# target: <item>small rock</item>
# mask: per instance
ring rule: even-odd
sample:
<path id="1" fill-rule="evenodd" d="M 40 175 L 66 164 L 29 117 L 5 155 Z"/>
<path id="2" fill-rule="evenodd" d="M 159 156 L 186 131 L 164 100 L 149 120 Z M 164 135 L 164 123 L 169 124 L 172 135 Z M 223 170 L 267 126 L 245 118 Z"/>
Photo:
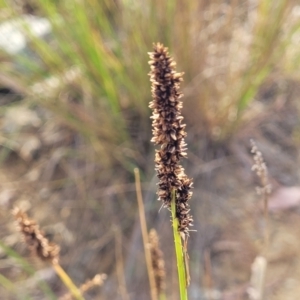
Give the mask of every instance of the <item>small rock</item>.
<path id="1" fill-rule="evenodd" d="M 36 112 L 26 107 L 18 106 L 19 107 L 14 107 L 9 109 L 6 113 L 4 117 L 3 124 L 3 130 L 8 133 L 12 133 L 19 132 L 23 129 L 34 128 L 38 128 L 42 123 L 41 119 L 38 116 Z"/>
<path id="2" fill-rule="evenodd" d="M 33 160 L 36 156 L 42 145 L 41 144 L 40 140 L 35 136 L 29 136 L 20 148 L 18 152 L 21 158 L 28 162 Z"/>
<path id="3" fill-rule="evenodd" d="M 270 211 L 276 211 L 285 210 L 297 207 L 300 205 L 300 187 L 296 186 L 292 187 L 282 187 L 280 188 L 270 196 L 268 207 Z"/>

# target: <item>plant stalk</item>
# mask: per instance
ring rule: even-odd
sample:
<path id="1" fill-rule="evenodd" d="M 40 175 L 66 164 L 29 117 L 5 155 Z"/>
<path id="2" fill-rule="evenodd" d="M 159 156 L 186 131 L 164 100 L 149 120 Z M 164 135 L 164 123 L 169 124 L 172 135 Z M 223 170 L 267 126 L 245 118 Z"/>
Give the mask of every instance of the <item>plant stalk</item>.
<path id="1" fill-rule="evenodd" d="M 81 293 L 82 292 L 78 289 L 69 276 L 60 265 L 61 264 L 56 263 L 52 263 L 52 265 L 57 274 L 63 282 L 73 296 L 76 300 L 85 300 Z"/>
<path id="2" fill-rule="evenodd" d="M 144 247 L 145 257 L 147 269 L 149 280 L 151 299 L 152 300 L 156 300 L 158 299 L 157 294 L 157 290 L 155 282 L 154 274 L 151 259 L 151 255 L 149 246 L 148 233 L 146 219 L 145 214 L 145 210 L 142 195 L 140 180 L 140 176 L 139 169 L 135 167 L 134 171 L 136 188 L 137 199 L 139 211 L 140 221 L 143 241 Z"/>
<path id="3" fill-rule="evenodd" d="M 180 294 L 180 300 L 188 300 L 187 289 L 186 271 L 185 268 L 183 252 L 182 242 L 179 230 L 178 229 L 178 219 L 176 216 L 176 201 L 175 203 L 176 196 L 176 192 L 174 188 L 172 191 L 171 208 L 172 218 L 172 222 L 174 238 L 177 265 L 178 275 Z"/>

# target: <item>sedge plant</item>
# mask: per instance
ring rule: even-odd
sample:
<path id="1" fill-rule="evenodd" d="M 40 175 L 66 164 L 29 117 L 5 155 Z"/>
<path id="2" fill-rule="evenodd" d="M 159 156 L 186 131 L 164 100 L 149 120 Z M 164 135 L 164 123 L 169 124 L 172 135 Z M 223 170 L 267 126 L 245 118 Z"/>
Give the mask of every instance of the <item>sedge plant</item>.
<path id="1" fill-rule="evenodd" d="M 52 266 L 56 273 L 68 289 L 68 293 L 63 296 L 61 300 L 73 299 L 80 300 L 84 300 L 83 293 L 97 285 L 102 285 L 104 280 L 106 279 L 106 274 L 97 274 L 93 279 L 86 282 L 81 286 L 79 288 L 74 284 L 72 280 L 62 267 L 59 262 L 59 257 L 60 247 L 56 244 L 48 240 L 40 229 L 38 225 L 35 220 L 29 218 L 23 211 L 16 207 L 13 211 L 13 214 L 17 222 L 20 232 L 22 233 L 23 239 L 27 246 L 36 257 L 43 261 L 49 262 Z"/>
<path id="2" fill-rule="evenodd" d="M 40 229 L 38 225 L 35 220 L 28 218 L 27 214 L 18 208 L 13 209 L 13 214 L 18 224 L 19 229 L 23 236 L 25 242 L 29 249 L 33 252 L 35 256 L 41 259 L 41 260 L 50 262 L 55 271 L 60 278 L 66 286 L 75 299 L 80 300 L 84 300 L 81 292 L 73 282 L 66 272 L 64 270 L 59 263 L 59 257 L 60 247 L 56 244 L 48 241 L 44 234 Z"/>
<path id="3" fill-rule="evenodd" d="M 188 178 L 183 167 L 180 165 L 180 159 L 187 156 L 186 151 L 186 143 L 183 141 L 186 135 L 185 126 L 182 122 L 184 117 L 181 115 L 182 103 L 181 98 L 182 94 L 179 90 L 183 73 L 177 73 L 175 69 L 176 64 L 170 56 L 166 47 L 159 43 L 154 45 L 154 51 L 149 53 L 151 70 L 149 75 L 152 86 L 152 100 L 149 105 L 153 112 L 152 117 L 153 137 L 151 141 L 161 147 L 156 151 L 155 158 L 155 166 L 159 180 L 159 187 L 157 192 L 159 200 L 163 201 L 163 206 L 171 210 L 172 214 L 172 220 L 180 291 L 180 300 L 188 299 L 187 292 L 187 286 L 188 284 L 186 271 L 188 270 L 185 259 L 183 245 L 186 245 L 193 219 L 189 212 L 189 201 L 192 195 L 192 179 Z"/>
<path id="4" fill-rule="evenodd" d="M 259 254 L 255 259 L 252 265 L 252 271 L 251 275 L 250 286 L 248 290 L 249 299 L 263 300 L 264 298 L 266 275 L 268 264 L 269 251 L 270 241 L 270 227 L 268 207 L 269 199 L 271 192 L 272 188 L 269 180 L 268 173 L 268 169 L 262 154 L 259 150 L 254 140 L 250 140 L 252 148 L 251 152 L 253 156 L 254 163 L 252 167 L 252 171 L 254 171 L 259 179 L 260 185 L 256 187 L 257 194 L 262 197 L 263 203 L 263 219 L 264 223 L 263 232 L 263 246 Z"/>

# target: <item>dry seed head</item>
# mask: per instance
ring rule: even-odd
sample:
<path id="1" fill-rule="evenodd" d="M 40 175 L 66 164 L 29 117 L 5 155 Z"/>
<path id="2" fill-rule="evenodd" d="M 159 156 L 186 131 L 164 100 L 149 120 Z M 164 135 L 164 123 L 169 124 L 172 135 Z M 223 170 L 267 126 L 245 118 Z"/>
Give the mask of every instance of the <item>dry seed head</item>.
<path id="1" fill-rule="evenodd" d="M 149 233 L 149 241 L 150 249 L 152 264 L 154 275 L 157 291 L 158 294 L 164 292 L 165 288 L 165 264 L 162 251 L 160 250 L 159 241 L 157 233 L 154 229 L 151 229 Z"/>
<path id="2" fill-rule="evenodd" d="M 253 155 L 254 164 L 252 167 L 252 171 L 255 171 L 260 181 L 261 187 L 257 187 L 256 189 L 258 194 L 270 194 L 271 192 L 271 185 L 269 184 L 268 175 L 268 170 L 265 162 L 264 161 L 262 154 L 258 149 L 256 144 L 254 140 L 250 140 L 252 147 L 251 152 Z"/>
<path id="3" fill-rule="evenodd" d="M 85 292 L 96 286 L 102 286 L 104 282 L 104 281 L 107 277 L 107 275 L 105 274 L 96 274 L 93 279 L 87 281 L 80 287 L 80 291 L 83 292 Z"/>
<path id="4" fill-rule="evenodd" d="M 175 69 L 176 64 L 169 55 L 168 49 L 159 43 L 154 45 L 154 51 L 149 54 L 151 60 L 149 62 L 151 70 L 149 74 L 152 85 L 151 91 L 153 99 L 148 106 L 153 110 L 152 117 L 152 129 L 153 137 L 151 141 L 157 145 L 160 145 L 160 149 L 156 150 L 155 159 L 156 170 L 159 181 L 158 195 L 160 200 L 164 201 L 164 206 L 170 208 L 172 190 L 175 189 L 176 193 L 176 216 L 179 221 L 179 230 L 187 235 L 191 226 L 193 221 L 192 217 L 189 213 L 189 206 L 188 201 L 191 197 L 192 180 L 186 176 L 184 168 L 180 164 L 180 159 L 186 156 L 186 144 L 184 140 L 186 136 L 185 127 L 186 125 L 182 123 L 183 119 L 181 114 L 182 104 L 180 100 L 183 94 L 179 91 L 183 73 L 177 73 Z"/>
<path id="5" fill-rule="evenodd" d="M 89 280 L 88 280 L 83 284 L 79 288 L 82 293 L 84 293 L 93 288 L 97 286 L 102 286 L 107 277 L 107 275 L 105 274 L 97 274 L 93 279 Z M 59 298 L 59 300 L 72 300 L 73 298 L 72 294 L 70 293 L 68 293 Z"/>
<path id="6" fill-rule="evenodd" d="M 18 224 L 19 229 L 23 236 L 25 242 L 30 250 L 38 257 L 43 260 L 51 261 L 53 263 L 58 263 L 59 257 L 59 253 L 60 249 L 59 246 L 54 243 L 49 242 L 47 238 L 45 237 L 43 232 L 40 230 L 38 225 L 35 220 L 29 219 L 26 213 L 22 212 L 19 208 L 15 207 L 12 212 Z"/>

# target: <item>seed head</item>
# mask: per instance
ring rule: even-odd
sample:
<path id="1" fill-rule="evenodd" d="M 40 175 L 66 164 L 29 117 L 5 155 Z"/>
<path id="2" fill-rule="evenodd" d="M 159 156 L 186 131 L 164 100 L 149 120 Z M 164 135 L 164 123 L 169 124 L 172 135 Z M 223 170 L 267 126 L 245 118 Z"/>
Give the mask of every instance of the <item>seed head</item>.
<path id="1" fill-rule="evenodd" d="M 261 186 L 257 188 L 257 193 L 259 194 L 263 194 L 267 195 L 271 194 L 271 184 L 269 183 L 268 174 L 268 169 L 265 162 L 261 152 L 258 149 L 256 144 L 254 140 L 250 140 L 252 147 L 251 152 L 253 155 L 254 164 L 252 167 L 252 171 L 254 171 L 258 177 L 260 181 Z"/>
<path id="2" fill-rule="evenodd" d="M 19 229 L 24 237 L 24 240 L 30 250 L 38 257 L 43 260 L 51 261 L 53 263 L 58 263 L 59 257 L 59 253 L 60 249 L 59 246 L 53 243 L 49 242 L 47 238 L 45 237 L 43 232 L 39 229 L 39 225 L 37 224 L 35 220 L 29 219 L 26 213 L 22 212 L 19 208 L 15 208 L 12 212 L 18 224 Z"/>
<path id="3" fill-rule="evenodd" d="M 175 69 L 176 64 L 169 55 L 168 49 L 159 43 L 154 45 L 154 51 L 149 54 L 151 60 L 149 62 L 151 70 L 149 74 L 152 85 L 151 91 L 153 100 L 150 103 L 149 107 L 153 110 L 152 117 L 152 129 L 153 137 L 151 141 L 156 145 L 160 145 L 160 149 L 156 150 L 155 159 L 155 167 L 159 181 L 159 187 L 157 192 L 159 199 L 164 202 L 164 206 L 170 208 L 172 190 L 175 189 L 176 193 L 176 215 L 179 221 L 179 230 L 188 235 L 189 226 L 192 226 L 193 219 L 189 212 L 190 211 L 188 201 L 191 197 L 192 180 L 186 176 L 184 168 L 180 164 L 180 159 L 187 156 L 186 152 L 187 148 L 184 139 L 186 135 L 185 129 L 186 125 L 182 123 L 184 117 L 181 115 L 182 103 L 180 100 L 182 94 L 179 90 L 183 73 L 177 73 Z"/>
<path id="4" fill-rule="evenodd" d="M 152 229 L 151 229 L 149 233 L 149 241 L 151 256 L 153 271 L 158 295 L 165 291 L 165 263 L 163 258 L 163 254 L 160 248 L 158 236 L 156 230 Z"/>
<path id="5" fill-rule="evenodd" d="M 93 279 L 89 280 L 88 280 L 83 284 L 81 285 L 79 289 L 82 293 L 82 294 L 97 286 L 102 286 L 107 277 L 107 275 L 105 274 L 97 274 Z M 59 300 L 72 300 L 73 298 L 72 294 L 69 291 L 68 293 L 59 298 Z"/>

